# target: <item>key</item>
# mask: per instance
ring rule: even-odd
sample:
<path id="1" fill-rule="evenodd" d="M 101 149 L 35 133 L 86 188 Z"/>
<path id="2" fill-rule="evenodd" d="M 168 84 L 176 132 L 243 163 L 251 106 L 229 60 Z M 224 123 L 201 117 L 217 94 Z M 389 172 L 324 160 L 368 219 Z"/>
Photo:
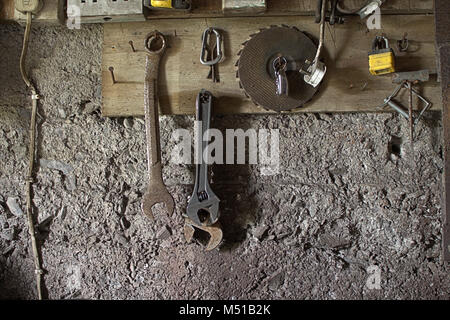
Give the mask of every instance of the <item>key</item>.
<path id="1" fill-rule="evenodd" d="M 279 96 L 284 95 L 288 95 L 288 82 L 286 74 L 287 64 L 287 60 L 283 57 L 279 57 L 275 59 L 273 63 L 273 67 L 275 72 L 276 90 L 276 94 Z"/>

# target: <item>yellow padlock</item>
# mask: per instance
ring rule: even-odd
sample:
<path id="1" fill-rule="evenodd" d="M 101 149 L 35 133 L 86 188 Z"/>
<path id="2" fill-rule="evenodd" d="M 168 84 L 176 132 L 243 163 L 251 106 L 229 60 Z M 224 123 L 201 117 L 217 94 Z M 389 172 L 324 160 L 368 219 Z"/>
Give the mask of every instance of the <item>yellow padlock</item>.
<path id="1" fill-rule="evenodd" d="M 150 0 L 150 4 L 150 8 L 161 9 L 165 9 L 169 8 L 172 9 L 189 10 L 191 7 L 191 0 Z M 149 0 L 144 0 L 144 6 L 148 6 L 148 2 Z"/>
<path id="2" fill-rule="evenodd" d="M 369 70 L 372 75 L 381 75 L 390 73 L 395 72 L 395 55 L 393 50 L 389 47 L 389 43 L 387 38 L 383 36 L 377 36 L 373 42 L 372 50 L 369 54 Z"/>
<path id="3" fill-rule="evenodd" d="M 172 8 L 172 0 L 151 0 L 151 6 L 157 8 Z"/>

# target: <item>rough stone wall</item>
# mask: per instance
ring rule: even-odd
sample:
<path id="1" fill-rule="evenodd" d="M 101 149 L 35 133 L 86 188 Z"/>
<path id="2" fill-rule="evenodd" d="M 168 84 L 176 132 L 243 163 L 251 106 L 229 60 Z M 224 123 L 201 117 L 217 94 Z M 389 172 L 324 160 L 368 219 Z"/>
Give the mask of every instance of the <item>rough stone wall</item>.
<path id="1" fill-rule="evenodd" d="M 263 176 L 259 165 L 215 165 L 213 188 L 221 200 L 222 221 L 225 229 L 225 241 L 220 251 L 205 253 L 199 244 L 186 244 L 183 235 L 183 213 L 192 190 L 194 166 L 169 163 L 170 153 L 176 142 L 170 137 L 176 127 L 192 130 L 194 118 L 187 116 L 162 116 L 161 129 L 165 180 L 176 202 L 175 214 L 168 218 L 161 207 L 157 208 L 156 222 L 149 221 L 140 211 L 140 201 L 146 185 L 146 157 L 144 123 L 140 118 L 112 119 L 100 117 L 101 93 L 101 56 L 102 26 L 93 25 L 72 31 L 62 27 L 33 27 L 27 65 L 42 97 L 39 107 L 39 160 L 34 188 L 34 202 L 38 216 L 46 285 L 50 299 L 158 299 L 165 298 L 212 299 L 274 298 L 289 299 L 386 299 L 448 299 L 450 294 L 450 269 L 440 260 L 441 234 L 441 178 L 443 165 L 440 113 L 431 113 L 416 129 L 417 139 L 412 152 L 408 137 L 408 123 L 395 114 L 320 114 L 215 116 L 214 123 L 220 129 L 233 128 L 280 129 L 280 174 Z M 25 215 L 25 181 L 28 152 L 30 101 L 18 69 L 23 32 L 23 28 L 13 25 L 0 25 L 0 298 L 35 299 L 34 267 Z M 381 289 L 369 289 L 366 284 L 371 275 L 367 268 L 374 265 L 381 269 Z"/>

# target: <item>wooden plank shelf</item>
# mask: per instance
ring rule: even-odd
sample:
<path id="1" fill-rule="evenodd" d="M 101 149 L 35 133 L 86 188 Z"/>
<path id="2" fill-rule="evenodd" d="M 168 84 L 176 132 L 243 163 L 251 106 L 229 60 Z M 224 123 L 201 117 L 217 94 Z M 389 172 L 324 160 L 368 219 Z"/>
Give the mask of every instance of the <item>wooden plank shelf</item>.
<path id="1" fill-rule="evenodd" d="M 169 47 L 162 62 L 159 86 L 160 90 L 160 106 L 162 114 L 194 114 L 196 97 L 201 88 L 209 89 L 218 99 L 214 111 L 222 114 L 245 113 L 266 113 L 267 111 L 255 105 L 244 96 L 237 81 L 235 64 L 238 58 L 237 54 L 243 42 L 260 29 L 275 25 L 287 24 L 313 35 L 318 35 L 318 26 L 310 16 L 283 16 L 282 17 L 224 18 L 161 19 L 138 23 L 108 24 L 104 25 L 104 34 L 102 68 L 103 100 L 102 115 L 112 117 L 143 116 L 143 88 L 145 57 L 143 48 L 145 36 L 150 32 L 156 29 L 167 35 Z M 319 92 L 310 103 L 295 112 L 373 112 L 380 111 L 378 107 L 395 88 L 390 76 L 373 76 L 369 74 L 367 55 L 375 35 L 385 33 L 394 48 L 397 40 L 407 31 L 411 50 L 407 53 L 397 53 L 397 71 L 410 71 L 422 69 L 436 70 L 436 63 L 433 15 L 388 15 L 382 17 L 382 30 L 368 30 L 365 24 L 357 17 L 350 18 L 345 24 L 327 28 L 325 57 L 328 68 L 328 72 Z M 213 26 L 223 30 L 226 60 L 219 65 L 221 83 L 214 83 L 206 78 L 209 68 L 199 63 L 201 33 L 207 26 Z M 440 110 L 442 106 L 439 96 L 440 92 L 439 84 L 433 79 L 421 87 L 423 95 L 433 101 L 433 110 Z M 109 66 L 113 66 L 117 83 L 113 84 L 109 70 Z M 128 41 L 132 40 L 137 51 L 133 53 Z M 399 101 L 407 106 L 406 93 Z"/>
<path id="2" fill-rule="evenodd" d="M 222 0 L 193 0 L 193 7 L 191 11 L 187 12 L 172 10 L 145 10 L 145 17 L 150 20 L 159 19 L 182 18 L 201 18 L 222 17 L 226 16 L 222 11 Z M 259 15 L 266 16 L 307 15 L 312 15 L 316 6 L 317 0 L 266 0 L 267 6 L 267 11 Z M 383 14 L 433 14 L 434 0 L 390 0 L 383 4 L 382 11 Z M 41 23 L 56 24 L 63 23 L 65 15 L 64 8 L 65 0 L 44 0 L 44 8 L 42 12 L 35 16 L 35 23 Z M 0 3 L 0 22 L 9 22 L 23 20 L 24 16 L 14 10 L 14 0 L 2 0 Z M 345 0 L 344 4 L 350 8 L 358 8 L 365 4 L 367 0 Z M 113 23 L 115 22 L 105 22 L 105 24 Z"/>
<path id="3" fill-rule="evenodd" d="M 222 11 L 222 0 L 192 0 L 192 9 L 189 13 L 183 12 L 160 10 L 149 10 L 146 14 L 146 19 L 187 18 L 203 18 L 222 17 L 226 16 Z M 312 15 L 316 8 L 317 0 L 266 0 L 267 11 L 258 16 L 275 16 L 298 15 Z M 382 11 L 383 14 L 420 14 L 433 13 L 433 0 L 390 0 L 383 4 Z M 344 3 L 349 8 L 360 8 L 368 1 L 364 0 L 345 0 Z"/>

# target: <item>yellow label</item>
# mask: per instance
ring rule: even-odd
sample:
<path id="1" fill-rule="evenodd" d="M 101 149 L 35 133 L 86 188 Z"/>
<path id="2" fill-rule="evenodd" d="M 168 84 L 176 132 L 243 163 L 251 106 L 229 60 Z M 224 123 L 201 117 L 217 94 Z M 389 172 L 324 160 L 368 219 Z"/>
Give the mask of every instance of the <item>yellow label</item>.
<path id="1" fill-rule="evenodd" d="M 387 53 L 382 53 L 369 55 L 369 68 L 371 74 L 374 75 L 380 75 L 395 72 L 395 58 L 392 52 L 385 52 Z"/>
<path id="2" fill-rule="evenodd" d="M 151 0 L 151 6 L 159 8 L 172 8 L 172 0 Z"/>

